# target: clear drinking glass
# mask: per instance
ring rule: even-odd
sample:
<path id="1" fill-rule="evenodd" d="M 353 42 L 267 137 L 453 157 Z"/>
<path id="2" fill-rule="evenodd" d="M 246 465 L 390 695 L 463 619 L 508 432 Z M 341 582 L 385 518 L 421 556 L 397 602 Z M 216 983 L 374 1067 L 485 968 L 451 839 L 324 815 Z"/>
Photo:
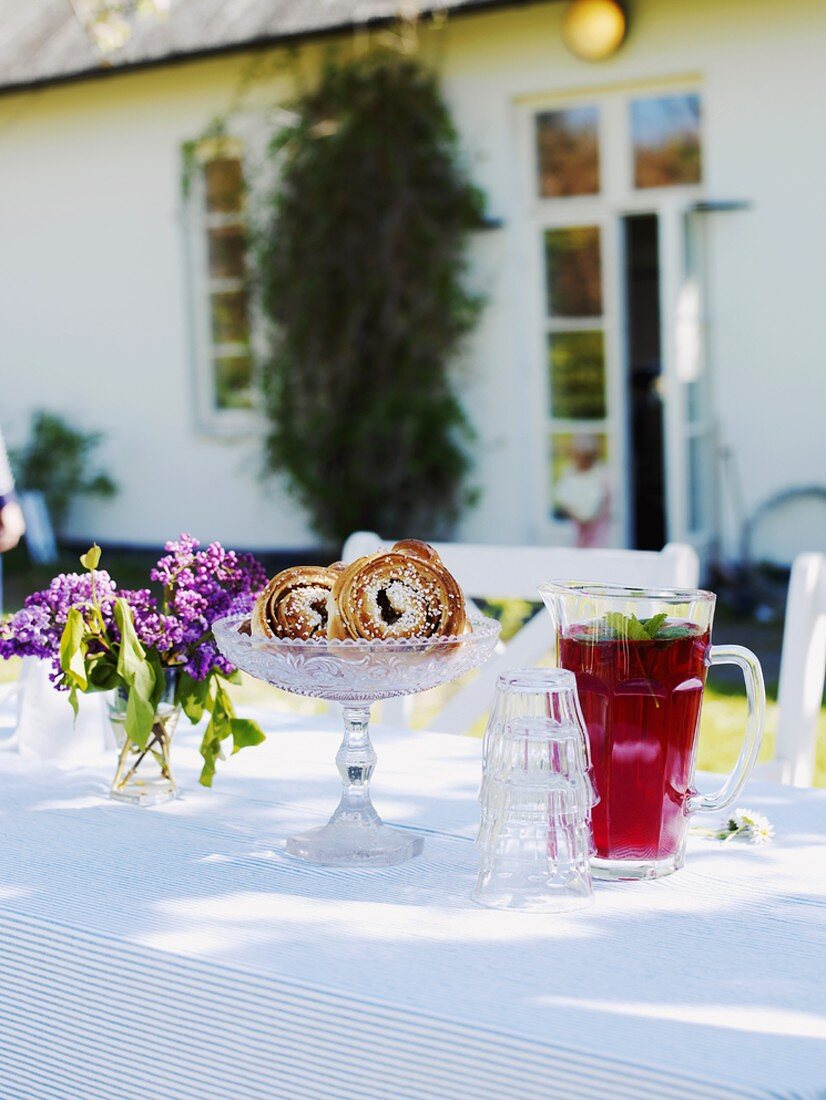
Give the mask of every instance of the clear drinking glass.
<path id="1" fill-rule="evenodd" d="M 710 645 L 715 596 L 704 590 L 651 590 L 604 584 L 550 583 L 539 587 L 555 625 L 558 664 L 576 676 L 580 705 L 586 722 L 597 789 L 601 798 L 592 815 L 596 855 L 592 865 L 595 877 L 614 879 L 658 878 L 683 866 L 688 819 L 696 811 L 717 812 L 734 801 L 748 778 L 759 751 L 765 712 L 765 695 L 761 667 L 755 655 L 743 647 Z M 744 674 L 748 711 L 744 739 L 737 765 L 718 791 L 705 796 L 694 789 L 695 758 L 703 691 L 709 665 L 735 663 Z"/>
<path id="2" fill-rule="evenodd" d="M 546 719 L 578 733 L 588 770 L 591 766 L 590 751 L 584 719 L 578 702 L 576 680 L 573 674 L 560 668 L 527 668 L 512 670 L 499 676 L 493 706 L 483 739 L 483 759 L 485 769 L 508 725 L 515 720 L 533 718 Z"/>
<path id="3" fill-rule="evenodd" d="M 481 867 L 472 898 L 480 904 L 495 908 L 521 909 L 537 912 L 558 912 L 585 907 L 592 902 L 592 886 L 590 868 L 590 827 L 587 817 L 587 805 L 569 781 L 560 776 L 547 775 L 540 783 L 487 779 L 483 791 L 483 824 L 480 833 Z"/>
<path id="4" fill-rule="evenodd" d="M 591 904 L 592 890 L 589 860 L 592 849 L 590 814 L 596 797 L 591 778 L 586 733 L 577 707 L 574 676 L 559 670 L 519 670 L 499 678 L 496 700 L 486 739 L 484 776 L 480 796 L 482 818 L 477 842 L 481 850 L 481 867 L 473 897 L 480 904 L 491 907 L 524 909 L 539 912 L 558 912 Z"/>
<path id="5" fill-rule="evenodd" d="M 542 776 L 546 774 L 569 777 L 587 776 L 590 766 L 583 739 L 578 726 L 563 724 L 553 719 L 537 717 L 526 717 L 510 720 L 501 736 L 491 739 L 485 767 L 487 776 L 500 778 L 521 772 L 526 776 Z"/>

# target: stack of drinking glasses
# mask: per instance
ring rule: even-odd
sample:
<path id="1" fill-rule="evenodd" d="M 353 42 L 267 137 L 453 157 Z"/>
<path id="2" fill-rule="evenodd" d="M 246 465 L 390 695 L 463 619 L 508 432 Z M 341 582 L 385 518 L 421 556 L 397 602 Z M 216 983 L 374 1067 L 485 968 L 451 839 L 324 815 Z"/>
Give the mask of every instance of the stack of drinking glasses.
<path id="1" fill-rule="evenodd" d="M 516 670 L 499 677 L 494 705 L 484 739 L 484 768 L 481 792 L 482 820 L 477 843 L 481 850 L 481 867 L 473 898 L 484 906 L 550 912 L 582 908 L 592 903 L 590 857 L 592 853 L 591 808 L 598 800 L 593 781 L 588 740 L 578 701 L 573 673 L 556 669 Z"/>

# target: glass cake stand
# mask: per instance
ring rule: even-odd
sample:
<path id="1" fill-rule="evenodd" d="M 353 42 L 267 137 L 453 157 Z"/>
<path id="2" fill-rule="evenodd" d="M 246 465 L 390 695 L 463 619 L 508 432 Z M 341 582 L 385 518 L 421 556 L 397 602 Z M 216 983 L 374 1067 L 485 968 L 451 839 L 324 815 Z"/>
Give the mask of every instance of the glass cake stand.
<path id="1" fill-rule="evenodd" d="M 344 735 L 336 760 L 342 783 L 341 801 L 328 823 L 288 838 L 287 849 L 291 854 L 316 863 L 345 866 L 387 866 L 405 861 L 421 853 L 425 841 L 421 835 L 384 824 L 371 802 L 369 785 L 378 759 L 369 736 L 370 706 L 378 700 L 421 692 L 452 680 L 482 664 L 492 654 L 499 636 L 499 623 L 483 616 L 471 619 L 472 632 L 457 637 L 401 640 L 256 640 L 237 629 L 249 616 L 231 616 L 217 621 L 212 627 L 219 648 L 232 664 L 253 676 L 289 692 L 339 703 L 343 707 Z"/>

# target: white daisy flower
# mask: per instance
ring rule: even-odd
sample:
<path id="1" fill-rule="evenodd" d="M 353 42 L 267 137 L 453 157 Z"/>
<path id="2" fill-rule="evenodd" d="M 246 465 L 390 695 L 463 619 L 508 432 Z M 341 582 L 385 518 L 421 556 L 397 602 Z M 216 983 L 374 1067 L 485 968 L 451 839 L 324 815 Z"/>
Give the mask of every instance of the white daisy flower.
<path id="1" fill-rule="evenodd" d="M 774 828 L 764 814 L 745 808 L 740 808 L 735 811 L 720 831 L 714 834 L 717 838 L 727 842 L 734 839 L 742 839 L 758 845 L 769 842 L 774 837 Z"/>

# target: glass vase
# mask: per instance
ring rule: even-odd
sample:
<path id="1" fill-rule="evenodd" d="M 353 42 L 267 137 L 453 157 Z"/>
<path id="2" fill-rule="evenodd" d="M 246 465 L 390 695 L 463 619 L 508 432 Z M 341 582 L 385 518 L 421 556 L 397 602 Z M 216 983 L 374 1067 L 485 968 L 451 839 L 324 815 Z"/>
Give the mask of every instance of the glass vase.
<path id="1" fill-rule="evenodd" d="M 175 799 L 180 793 L 171 767 L 171 745 L 181 708 L 175 701 L 178 676 L 178 669 L 165 669 L 163 693 L 158 703 L 151 732 L 145 747 L 141 748 L 126 735 L 125 724 L 128 696 L 123 687 L 110 694 L 108 704 L 108 714 L 118 748 L 118 761 L 109 796 L 116 800 L 141 806 L 157 805 Z"/>

